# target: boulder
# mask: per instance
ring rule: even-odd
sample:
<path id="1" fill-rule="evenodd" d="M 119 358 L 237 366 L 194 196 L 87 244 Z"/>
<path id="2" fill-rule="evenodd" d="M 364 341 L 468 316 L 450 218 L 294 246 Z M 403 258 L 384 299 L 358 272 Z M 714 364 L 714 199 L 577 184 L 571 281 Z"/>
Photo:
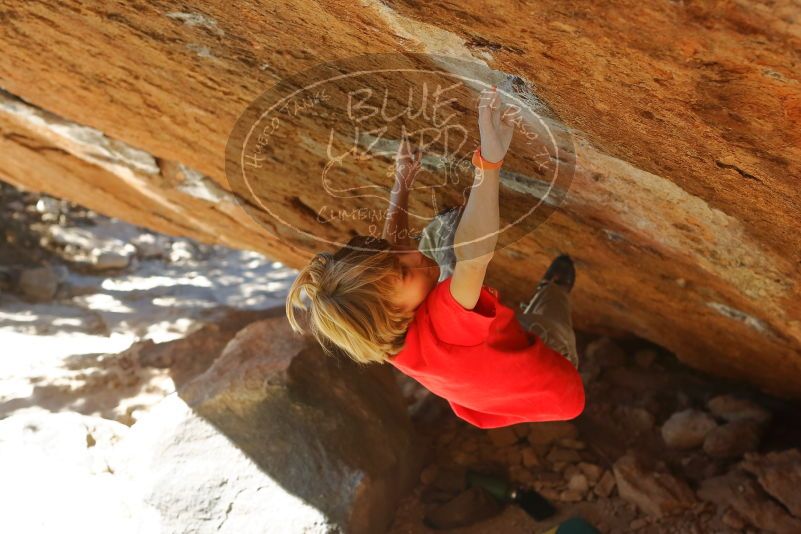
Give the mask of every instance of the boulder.
<path id="1" fill-rule="evenodd" d="M 503 428 L 489 429 L 487 432 L 489 438 L 493 445 L 497 447 L 502 447 L 515 444 L 520 439 L 516 431 L 511 427 L 501 427 Z"/>
<path id="2" fill-rule="evenodd" d="M 284 318 L 256 321 L 237 333 L 210 368 L 163 401 L 132 427 L 125 445 L 133 459 L 131 469 L 139 473 L 146 502 L 159 513 L 162 530 L 175 533 L 234 532 L 382 532 L 389 524 L 400 496 L 416 483 L 421 468 L 417 445 L 398 387 L 387 368 L 359 366 L 344 358 L 326 356 L 312 338 L 293 335 Z"/>
<path id="3" fill-rule="evenodd" d="M 626 354 L 616 342 L 608 337 L 604 336 L 590 342 L 585 349 L 585 356 L 588 362 L 597 363 L 600 368 L 613 367 L 623 365 L 626 361 Z"/>
<path id="4" fill-rule="evenodd" d="M 801 518 L 801 452 L 797 449 L 791 449 L 779 452 L 772 452 L 764 455 L 752 454 L 747 454 L 742 466 L 746 470 L 754 474 L 764 490 L 784 505 L 796 517 Z"/>
<path id="5" fill-rule="evenodd" d="M 567 489 L 577 492 L 582 495 L 582 496 L 586 494 L 589 489 L 589 482 L 586 476 L 583 474 L 578 473 L 573 475 L 568 479 Z"/>
<path id="6" fill-rule="evenodd" d="M 574 438 L 578 436 L 578 430 L 574 423 L 563 421 L 548 422 L 536 423 L 530 425 L 530 431 L 528 437 L 528 441 L 533 445 L 547 445 L 564 438 Z"/>
<path id="7" fill-rule="evenodd" d="M 595 484 L 601 477 L 604 471 L 600 466 L 590 463 L 582 462 L 578 464 L 578 468 L 586 477 L 590 484 Z"/>
<path id="8" fill-rule="evenodd" d="M 742 531 L 746 527 L 746 523 L 742 516 L 729 507 L 723 513 L 721 517 L 722 523 L 728 526 L 736 531 Z"/>
<path id="9" fill-rule="evenodd" d="M 553 447 L 546 458 L 549 462 L 553 464 L 576 463 L 581 461 L 581 456 L 574 450 L 565 448 Z"/>
<path id="10" fill-rule="evenodd" d="M 18 291 L 27 299 L 37 302 L 46 302 L 51 300 L 55 297 L 59 284 L 59 276 L 51 266 L 47 265 L 40 267 L 25 269 L 20 273 L 18 284 Z"/>
<path id="11" fill-rule="evenodd" d="M 521 452 L 521 460 L 524 467 L 529 468 L 535 467 L 540 465 L 540 460 L 539 456 L 534 448 L 530 447 L 524 447 Z"/>
<path id="12" fill-rule="evenodd" d="M 668 447 L 679 449 L 689 449 L 701 446 L 704 442 L 706 435 L 718 425 L 713 418 L 704 412 L 690 409 L 675 413 L 663 424 L 661 431 L 663 439 Z"/>
<path id="13" fill-rule="evenodd" d="M 763 431 L 762 425 L 752 420 L 747 419 L 734 421 L 715 428 L 708 432 L 704 440 L 703 451 L 713 458 L 729 459 L 741 457 L 744 453 L 754 451 L 759 447 Z"/>
<path id="14" fill-rule="evenodd" d="M 781 534 L 795 534 L 801 531 L 801 520 L 790 515 L 778 504 L 765 494 L 756 482 L 744 472 L 740 470 L 735 470 L 725 475 L 705 480 L 698 489 L 698 495 L 701 499 L 734 509 L 738 514 L 755 526 L 765 531 Z"/>
<path id="15" fill-rule="evenodd" d="M 168 258 L 171 251 L 172 244 L 166 236 L 157 235 L 149 233 L 144 233 L 133 238 L 130 243 L 136 248 L 137 256 L 143 259 Z"/>
<path id="16" fill-rule="evenodd" d="M 636 434 L 650 431 L 653 427 L 655 423 L 655 418 L 647 409 L 640 407 L 621 404 L 615 406 L 613 411 L 612 416 L 617 425 L 627 433 Z"/>
<path id="17" fill-rule="evenodd" d="M 616 480 L 614 474 L 610 471 L 605 471 L 595 486 L 593 490 L 596 495 L 605 498 L 610 497 L 616 485 Z"/>
<path id="18" fill-rule="evenodd" d="M 643 512 L 656 517 L 660 517 L 683 511 L 693 506 L 696 502 L 695 495 L 686 483 L 667 472 L 656 472 L 645 469 L 634 455 L 625 455 L 617 460 L 613 467 L 615 479 L 620 497 L 638 506 Z"/>
<path id="19" fill-rule="evenodd" d="M 771 413 L 767 410 L 754 402 L 747 399 L 740 398 L 733 395 L 719 395 L 709 400 L 707 406 L 710 412 L 716 416 L 731 422 L 748 419 L 761 423 L 767 423 L 771 417 Z"/>
<path id="20" fill-rule="evenodd" d="M 117 251 L 101 250 L 96 250 L 89 257 L 90 265 L 94 270 L 99 271 L 122 269 L 126 268 L 129 264 L 131 260 L 131 253 L 122 253 Z"/>
<path id="21" fill-rule="evenodd" d="M 68 227 L 53 225 L 48 228 L 48 236 L 51 241 L 58 249 L 63 258 L 71 262 L 91 270 L 99 271 L 123 269 L 128 266 L 136 252 L 136 248 L 131 244 L 116 236 L 121 226 L 118 221 L 106 221 L 100 225 L 88 227 Z"/>
<path id="22" fill-rule="evenodd" d="M 578 490 L 568 488 L 560 492 L 558 496 L 558 500 L 565 502 L 572 502 L 574 503 L 582 501 L 585 495 L 586 494 Z"/>
<path id="23" fill-rule="evenodd" d="M 683 361 L 707 371 L 746 380 L 777 393 L 798 396 L 801 389 L 798 259 L 787 251 L 801 251 L 799 220 L 801 160 L 801 87 L 796 83 L 798 32 L 790 2 L 772 8 L 747 0 L 734 7 L 703 3 L 585 3 L 579 16 L 553 0 L 526 11 L 508 3 L 493 11 L 502 23 L 478 33 L 485 7 L 479 2 L 460 5 L 457 17 L 447 4 L 365 2 L 355 15 L 351 3 L 304 3 L 291 9 L 257 9 L 245 17 L 225 3 L 207 2 L 196 8 L 168 0 L 160 10 L 143 9 L 141 3 L 68 0 L 66 9 L 47 9 L 39 3 L 13 0 L 0 30 L 0 130 L 0 176 L 10 183 L 75 201 L 94 210 L 164 233 L 260 251 L 294 269 L 305 265 L 315 251 L 332 251 L 352 232 L 369 233 L 372 213 L 383 214 L 392 188 L 387 157 L 398 143 L 401 120 L 408 131 L 427 133 L 429 159 L 410 199 L 415 231 L 446 201 L 462 201 L 469 183 L 445 175 L 479 141 L 474 106 L 480 83 L 432 97 L 436 90 L 466 79 L 492 84 L 532 105 L 561 145 L 559 157 L 532 148 L 523 132 L 515 137 L 502 174 L 500 225 L 505 228 L 534 206 L 560 205 L 536 231 L 519 233 L 495 254 L 487 282 L 516 302 L 529 296 L 536 279 L 560 250 L 572 254 L 580 268 L 573 318 L 578 329 L 632 333 L 669 349 Z M 251 191 L 234 186 L 224 167 L 241 160 L 222 153 L 245 106 L 270 88 L 277 99 L 309 86 L 307 72 L 335 56 L 348 58 L 314 70 L 315 81 L 337 79 L 299 95 L 263 154 L 252 159 L 265 174 Z M 343 113 L 343 100 L 322 101 L 319 96 L 366 90 L 396 106 L 374 116 L 399 120 L 360 128 Z M 339 75 L 376 69 L 378 65 L 441 72 L 416 78 L 428 85 L 411 86 L 408 72 L 387 73 L 382 87 Z M 456 119 L 462 149 L 445 165 L 437 165 L 451 135 L 442 135 L 442 118 Z M 572 181 L 543 192 L 543 162 L 562 162 Z M 425 111 L 397 108 L 424 95 L 430 97 Z M 372 159 L 337 157 L 349 148 L 360 154 L 373 147 Z M 334 163 L 336 188 L 322 180 Z M 392 55 L 358 59 L 377 49 Z M 332 160 L 328 134 L 339 149 Z M 455 58 L 471 62 L 466 69 Z"/>

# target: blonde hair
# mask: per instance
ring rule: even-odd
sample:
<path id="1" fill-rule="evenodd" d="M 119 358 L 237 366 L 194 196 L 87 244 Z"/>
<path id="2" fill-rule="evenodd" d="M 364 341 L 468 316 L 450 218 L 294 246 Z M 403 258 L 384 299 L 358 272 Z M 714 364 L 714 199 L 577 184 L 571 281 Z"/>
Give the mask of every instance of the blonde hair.
<path id="1" fill-rule="evenodd" d="M 403 346 L 407 329 L 414 316 L 414 312 L 405 312 L 391 300 L 395 294 L 395 279 L 402 274 L 398 256 L 388 241 L 367 236 L 356 236 L 335 254 L 325 252 L 316 254 L 307 266 L 302 269 L 290 288 L 286 302 L 286 313 L 292 329 L 297 333 L 305 333 L 295 314 L 295 308 L 307 309 L 308 327 L 329 356 L 331 346 L 338 347 L 358 363 L 384 363 L 388 357 L 400 351 Z M 310 309 L 301 301 L 302 292 L 306 293 L 311 303 Z"/>

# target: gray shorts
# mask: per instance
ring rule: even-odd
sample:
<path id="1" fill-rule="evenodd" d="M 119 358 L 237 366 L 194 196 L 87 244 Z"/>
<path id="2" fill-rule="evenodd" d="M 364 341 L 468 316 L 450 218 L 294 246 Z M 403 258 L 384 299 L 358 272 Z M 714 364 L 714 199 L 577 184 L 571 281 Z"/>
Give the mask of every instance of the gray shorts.
<path id="1" fill-rule="evenodd" d="M 539 284 L 528 312 L 517 311 L 517 318 L 525 329 L 534 334 L 550 347 L 564 356 L 577 368 L 579 363 L 573 326 L 569 293 L 559 285 L 549 282 Z M 453 248 L 454 235 L 464 208 L 463 205 L 441 211 L 422 231 L 418 247 L 421 253 L 437 262 L 440 267 L 439 283 L 452 275 L 456 260 Z"/>
<path id="2" fill-rule="evenodd" d="M 568 291 L 559 285 L 549 281 L 540 283 L 533 298 L 531 307 L 526 314 L 520 309 L 517 313 L 517 318 L 526 330 L 535 334 L 542 339 L 545 344 L 567 358 L 574 367 L 578 368 L 579 360 L 577 351 L 575 334 L 572 324 L 571 304 Z"/>
<path id="3" fill-rule="evenodd" d="M 444 210 L 434 217 L 422 231 L 418 249 L 423 254 L 437 262 L 440 267 L 439 283 L 453 274 L 456 261 L 455 253 L 453 247 L 454 235 L 463 211 L 463 206 L 457 206 L 452 208 Z"/>

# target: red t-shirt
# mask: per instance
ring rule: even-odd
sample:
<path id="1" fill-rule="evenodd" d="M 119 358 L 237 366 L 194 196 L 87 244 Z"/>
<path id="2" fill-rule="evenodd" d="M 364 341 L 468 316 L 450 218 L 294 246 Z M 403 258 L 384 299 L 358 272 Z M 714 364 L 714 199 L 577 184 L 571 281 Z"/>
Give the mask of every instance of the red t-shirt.
<path id="1" fill-rule="evenodd" d="M 437 285 L 418 308 L 407 332 L 404 349 L 387 360 L 400 371 L 416 380 L 433 393 L 446 399 L 457 416 L 480 428 L 494 428 L 520 423 L 571 419 L 583 412 L 585 401 L 583 383 L 577 371 L 565 357 L 547 346 L 538 336 L 525 330 L 517 319 L 513 310 L 501 303 L 498 298 L 487 286 L 483 286 L 476 306 L 471 310 L 466 309 L 454 299 L 450 291 L 451 276 Z"/>

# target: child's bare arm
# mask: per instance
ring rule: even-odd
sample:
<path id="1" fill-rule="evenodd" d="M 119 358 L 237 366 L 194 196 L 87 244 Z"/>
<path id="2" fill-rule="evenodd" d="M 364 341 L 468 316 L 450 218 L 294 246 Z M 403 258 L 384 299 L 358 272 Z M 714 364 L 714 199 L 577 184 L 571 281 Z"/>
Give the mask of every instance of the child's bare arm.
<path id="1" fill-rule="evenodd" d="M 409 193 L 407 188 L 396 183 L 391 192 L 387 216 L 382 235 L 383 238 L 396 245 L 408 246 L 410 242 L 408 234 L 408 215 L 407 210 Z"/>
<path id="2" fill-rule="evenodd" d="M 458 227 L 454 235 L 454 250 L 457 261 L 451 283 L 451 292 L 455 299 L 467 309 L 472 309 L 479 297 L 487 267 L 493 256 L 498 239 L 499 221 L 499 169 L 476 169 L 472 188 Z M 502 104 L 494 86 L 491 90 L 483 91 L 479 101 L 479 126 L 481 138 L 481 153 L 483 158 L 493 163 L 503 159 L 510 144 L 514 128 L 514 116 L 517 110 Z"/>
<path id="3" fill-rule="evenodd" d="M 499 229 L 499 169 L 481 171 L 477 169 L 475 175 L 473 185 L 458 226 L 454 235 L 454 250 L 457 262 L 464 262 L 477 265 L 486 265 L 492 259 L 497 241 L 497 233 Z"/>
<path id="4" fill-rule="evenodd" d="M 454 236 L 454 244 L 457 261 L 465 261 L 476 264 L 486 264 L 491 260 L 498 239 L 497 235 L 499 228 L 499 169 L 481 169 L 476 168 L 473 185 L 467 202 Z M 501 161 L 505 156 L 511 141 L 515 126 L 514 122 L 517 109 L 502 103 L 495 87 L 489 90 L 484 90 L 480 96 L 478 110 L 478 121 L 481 139 L 481 154 L 484 159 L 493 162 Z"/>
<path id="5" fill-rule="evenodd" d="M 409 191 L 419 169 L 422 155 L 419 149 L 412 151 L 408 141 L 405 137 L 400 142 L 396 158 L 395 181 L 392 189 L 384 227 L 382 234 L 383 238 L 394 244 L 409 247 L 411 242 L 408 227 L 408 201 Z"/>

